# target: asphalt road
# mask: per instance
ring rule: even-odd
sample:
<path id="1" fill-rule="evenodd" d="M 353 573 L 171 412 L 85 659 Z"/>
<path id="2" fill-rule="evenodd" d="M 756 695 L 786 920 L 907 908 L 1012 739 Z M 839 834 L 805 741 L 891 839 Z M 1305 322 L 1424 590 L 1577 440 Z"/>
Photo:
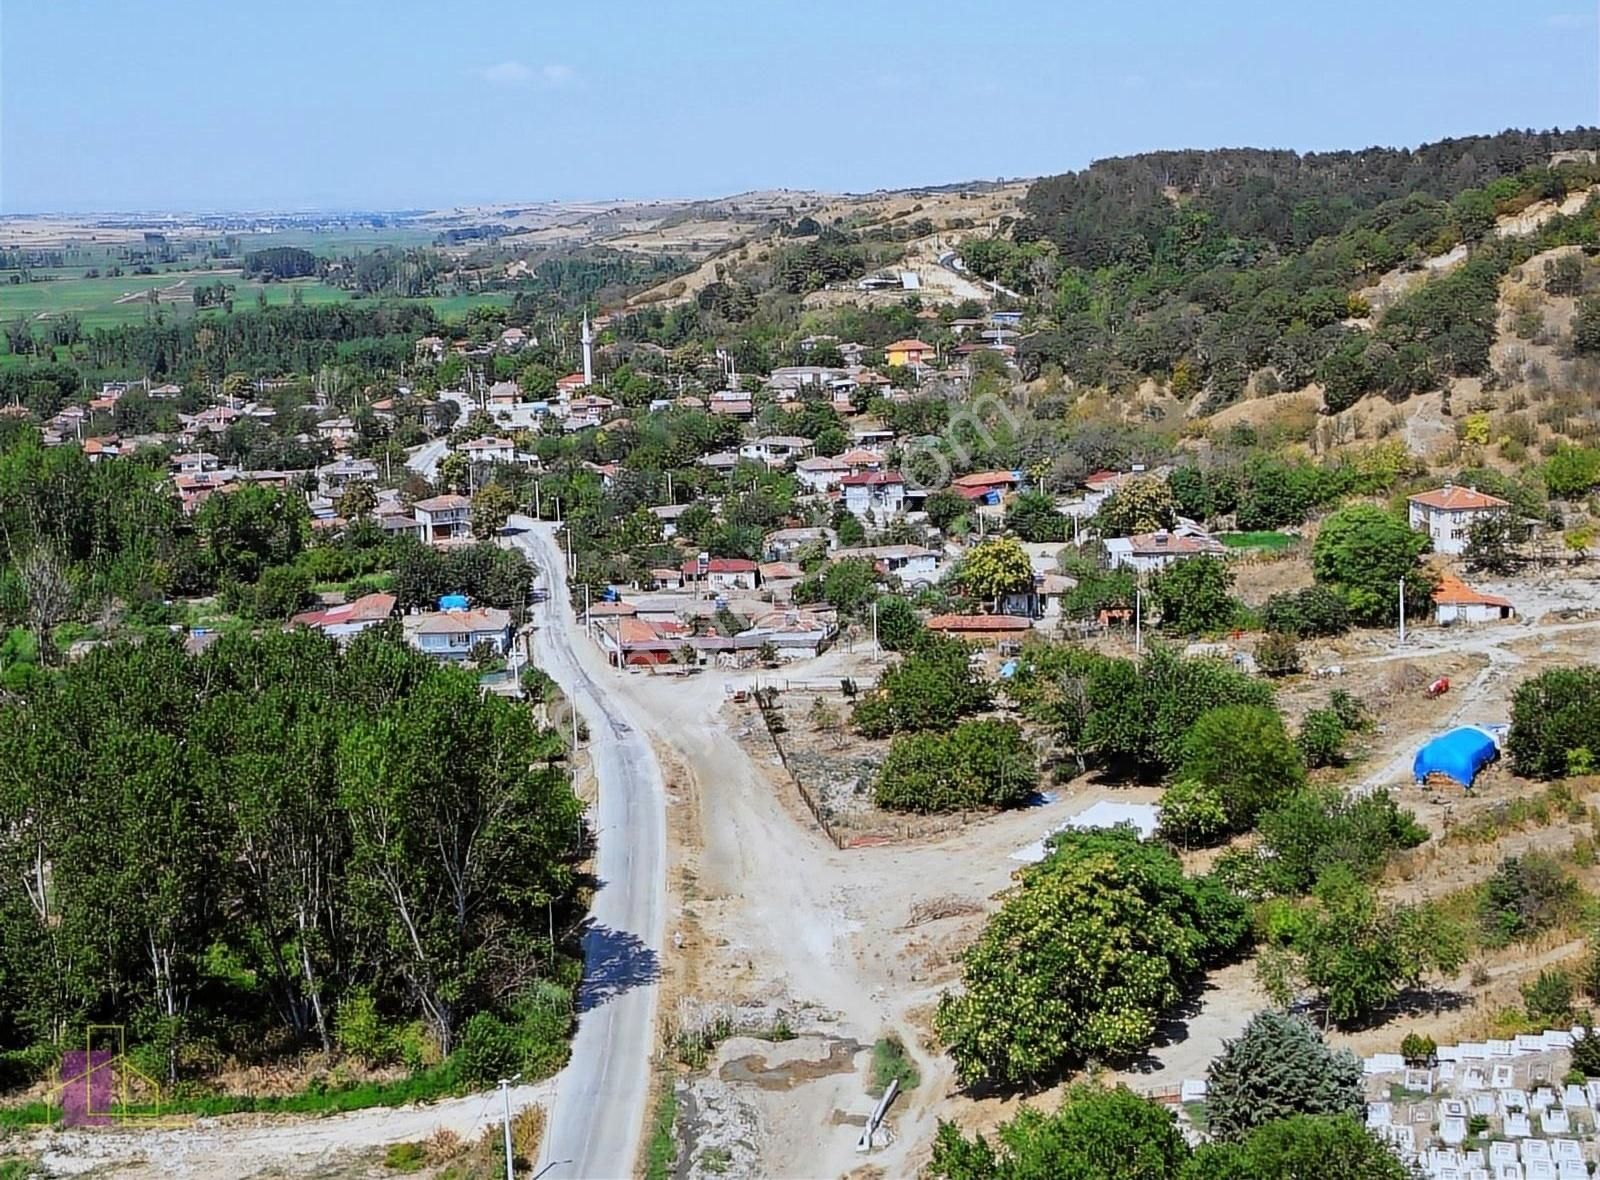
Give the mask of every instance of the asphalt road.
<path id="1" fill-rule="evenodd" d="M 586 722 L 600 792 L 593 816 L 598 842 L 596 867 L 599 881 L 584 942 L 585 964 L 578 1025 L 569 1065 L 559 1074 L 535 1173 L 556 1180 L 624 1180 L 631 1178 L 646 1115 L 664 920 L 662 900 L 665 889 L 665 795 L 662 774 L 649 740 L 605 683 L 611 672 L 570 611 L 563 554 L 556 544 L 552 525 L 513 515 L 505 535 L 539 567 L 550 593 L 535 619 L 534 662 L 556 680 Z"/>
<path id="2" fill-rule="evenodd" d="M 431 481 L 435 479 L 438 465 L 448 450 L 448 438 L 439 438 L 424 444 L 406 460 L 407 468 L 419 474 L 424 478 Z"/>

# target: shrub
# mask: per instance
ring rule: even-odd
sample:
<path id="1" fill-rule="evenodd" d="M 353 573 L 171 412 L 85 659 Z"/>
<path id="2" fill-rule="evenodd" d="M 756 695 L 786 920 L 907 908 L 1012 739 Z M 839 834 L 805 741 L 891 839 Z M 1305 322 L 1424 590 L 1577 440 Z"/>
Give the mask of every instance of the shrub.
<path id="1" fill-rule="evenodd" d="M 1216 789 L 1191 779 L 1184 779 L 1169 787 L 1161 799 L 1159 811 L 1160 833 L 1165 839 L 1185 847 L 1209 845 L 1227 835 L 1230 827 L 1226 811 Z"/>
<path id="2" fill-rule="evenodd" d="M 1437 1045 L 1432 1037 L 1411 1033 L 1403 1037 L 1400 1048 L 1401 1056 L 1410 1068 L 1429 1068 L 1435 1063 L 1437 1055 Z"/>
<path id="3" fill-rule="evenodd" d="M 1326 587 L 1312 586 L 1296 592 L 1285 592 L 1271 595 L 1262 608 L 1262 624 L 1270 631 L 1281 632 L 1302 638 L 1334 636 L 1345 633 L 1351 626 L 1350 612 L 1343 600 Z"/>
<path id="4" fill-rule="evenodd" d="M 1562 920 L 1577 897 L 1577 886 L 1555 859 L 1539 853 L 1529 853 L 1523 856 L 1506 858 L 1483 886 L 1479 901 L 1478 915 L 1484 938 L 1492 945 L 1503 945 L 1532 936 Z"/>
<path id="5" fill-rule="evenodd" d="M 1260 862 L 1263 892 L 1291 897 L 1306 892 L 1331 866 L 1342 866 L 1363 879 L 1375 876 L 1393 850 L 1416 847 L 1429 837 L 1410 811 L 1401 810 L 1387 790 L 1356 797 L 1333 788 L 1299 792 L 1257 817 L 1261 841 L 1252 856 Z"/>
<path id="6" fill-rule="evenodd" d="M 1297 1114 L 1353 1114 L 1364 1109 L 1361 1062 L 1352 1052 L 1329 1049 L 1318 1030 L 1301 1017 L 1269 1009 L 1254 1016 L 1239 1037 L 1225 1043 L 1223 1051 L 1207 1069 L 1207 1122 L 1211 1133 L 1225 1139 L 1240 1139 L 1256 1127 Z"/>
<path id="7" fill-rule="evenodd" d="M 1258 669 L 1268 676 L 1284 676 L 1299 672 L 1301 668 L 1301 655 L 1295 634 L 1285 631 L 1269 631 L 1257 642 L 1255 656 Z"/>
<path id="8" fill-rule="evenodd" d="M 1313 769 L 1341 764 L 1344 759 L 1345 724 L 1334 708 L 1310 710 L 1303 720 L 1296 744 L 1307 767 Z"/>
<path id="9" fill-rule="evenodd" d="M 1544 779 L 1560 777 L 1568 772 L 1570 752 L 1589 747 L 1600 727 L 1600 666 L 1552 668 L 1521 682 L 1514 692 L 1506 748 L 1515 774 Z"/>
<path id="10" fill-rule="evenodd" d="M 1574 991 L 1571 979 L 1566 972 L 1559 970 L 1540 971 L 1534 980 L 1522 986 L 1521 991 L 1528 1016 L 1531 1020 L 1551 1023 L 1571 1021 L 1573 1012 Z"/>
<path id="11" fill-rule="evenodd" d="M 391 1145 L 385 1152 L 384 1165 L 392 1170 L 407 1173 L 421 1170 L 427 1164 L 428 1154 L 426 1146 L 419 1142 L 402 1142 Z"/>
<path id="12" fill-rule="evenodd" d="M 920 1076 L 915 1063 L 907 1052 L 903 1043 L 897 1035 L 892 1033 L 878 1039 L 873 1045 L 869 1093 L 879 1097 L 886 1091 L 891 1082 L 898 1081 L 901 1090 L 907 1092 L 914 1091 L 920 1083 Z"/>
<path id="13" fill-rule="evenodd" d="M 986 806 L 1014 806 L 1026 800 L 1037 786 L 1037 770 L 1032 749 L 1015 722 L 988 719 L 962 722 L 948 733 L 930 732 L 897 735 L 879 774 L 875 794 L 878 807 L 923 812 L 938 812 Z"/>
<path id="14" fill-rule="evenodd" d="M 883 737 L 902 732 L 951 729 L 960 718 L 988 707 L 990 696 L 988 687 L 971 667 L 969 649 L 964 643 L 941 637 L 928 637 L 896 666 L 884 673 L 878 686 L 856 704 L 852 713 L 852 724 L 866 737 Z"/>
<path id="15" fill-rule="evenodd" d="M 484 1087 L 519 1071 L 522 1055 L 516 1030 L 490 1012 L 478 1012 L 469 1018 L 462 1030 L 459 1045 L 455 1055 L 463 1081 L 475 1087 Z"/>
<path id="16" fill-rule="evenodd" d="M 334 1037 L 340 1051 L 369 1065 L 380 1064 L 390 1056 L 391 1046 L 372 995 L 364 989 L 355 989 L 342 1000 L 336 1009 L 334 1023 Z"/>

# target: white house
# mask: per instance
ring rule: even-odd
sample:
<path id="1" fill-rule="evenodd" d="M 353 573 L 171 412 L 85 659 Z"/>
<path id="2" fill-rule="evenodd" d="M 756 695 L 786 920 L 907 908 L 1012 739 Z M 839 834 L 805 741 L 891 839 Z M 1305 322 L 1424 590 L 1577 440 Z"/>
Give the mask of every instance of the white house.
<path id="1" fill-rule="evenodd" d="M 850 473 L 850 466 L 840 458 L 820 456 L 800 459 L 794 467 L 797 481 L 810 492 L 824 493 L 838 487 L 845 476 Z"/>
<path id="2" fill-rule="evenodd" d="M 1441 577 L 1433 592 L 1436 622 L 1440 624 L 1497 622 L 1515 617 L 1515 609 L 1510 599 L 1477 591 L 1455 576 L 1447 573 Z"/>
<path id="3" fill-rule="evenodd" d="M 1155 532 L 1127 537 L 1107 539 L 1104 544 L 1111 569 L 1126 568 L 1142 573 L 1161 570 L 1184 558 L 1206 555 L 1220 557 L 1226 554 L 1226 547 L 1207 535 L 1188 535 L 1159 530 Z"/>
<path id="4" fill-rule="evenodd" d="M 846 510 L 859 517 L 864 517 L 870 513 L 877 519 L 887 519 L 899 516 L 904 512 L 906 491 L 903 477 L 897 472 L 867 471 L 845 477 L 841 482 Z"/>
<path id="5" fill-rule="evenodd" d="M 935 550 L 912 544 L 893 544 L 839 549 L 830 556 L 833 561 L 855 558 L 869 561 L 882 573 L 895 575 L 908 584 L 930 584 L 937 580 L 942 568 L 941 555 Z"/>
<path id="6" fill-rule="evenodd" d="M 504 653 L 510 645 L 511 622 L 509 612 L 494 608 L 474 608 L 463 610 L 431 611 L 405 616 L 402 620 L 402 630 L 407 642 L 424 653 L 445 660 L 459 661 L 467 659 L 475 647 L 487 643 L 498 653 Z"/>
<path id="7" fill-rule="evenodd" d="M 461 445 L 460 450 L 465 453 L 469 461 L 475 463 L 511 463 L 515 461 L 516 454 L 514 441 L 510 438 L 498 436 L 483 436 L 469 441 Z"/>
<path id="8" fill-rule="evenodd" d="M 445 541 L 470 537 L 470 519 L 471 501 L 467 497 L 455 494 L 445 494 L 416 502 L 413 506 L 413 513 L 421 529 L 421 537 L 424 543 L 430 545 Z"/>
<path id="9" fill-rule="evenodd" d="M 372 460 L 342 458 L 317 468 L 315 472 L 320 490 L 327 495 L 337 495 L 354 483 L 361 482 L 375 483 L 378 478 L 377 466 Z"/>
<path id="10" fill-rule="evenodd" d="M 770 467 L 782 466 L 796 459 L 803 458 L 811 452 L 813 442 L 805 437 L 772 435 L 741 444 L 738 455 L 743 459 L 765 463 Z"/>
<path id="11" fill-rule="evenodd" d="M 1411 527 L 1428 533 L 1436 552 L 1455 555 L 1464 552 L 1468 531 L 1475 522 L 1512 508 L 1509 501 L 1468 488 L 1447 483 L 1440 488 L 1408 497 L 1408 516 Z"/>

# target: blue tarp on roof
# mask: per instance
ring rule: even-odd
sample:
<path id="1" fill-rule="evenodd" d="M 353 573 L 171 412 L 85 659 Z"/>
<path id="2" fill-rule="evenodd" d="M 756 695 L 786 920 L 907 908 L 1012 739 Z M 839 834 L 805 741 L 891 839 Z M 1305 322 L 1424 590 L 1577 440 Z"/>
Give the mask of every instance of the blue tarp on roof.
<path id="1" fill-rule="evenodd" d="M 1465 726 L 1450 731 L 1434 739 L 1419 749 L 1413 764 L 1413 778 L 1420 783 L 1430 774 L 1440 774 L 1468 788 L 1482 768 L 1498 755 L 1498 743 L 1495 735 L 1485 727 Z"/>
<path id="2" fill-rule="evenodd" d="M 466 595 L 458 594 L 450 594 L 439 597 L 438 606 L 439 611 L 466 610 L 469 606 L 469 601 Z"/>

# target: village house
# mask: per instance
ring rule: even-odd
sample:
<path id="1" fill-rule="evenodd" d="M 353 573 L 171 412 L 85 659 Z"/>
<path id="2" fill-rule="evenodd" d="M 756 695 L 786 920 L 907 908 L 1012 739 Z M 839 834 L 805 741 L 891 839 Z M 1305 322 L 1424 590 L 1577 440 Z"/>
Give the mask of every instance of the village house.
<path id="1" fill-rule="evenodd" d="M 1226 554 L 1226 548 L 1221 543 L 1202 533 L 1195 535 L 1164 530 L 1149 533 L 1104 540 L 1104 546 L 1111 569 L 1127 568 L 1142 573 L 1164 569 L 1182 559 L 1203 555 L 1221 557 Z"/>
<path id="2" fill-rule="evenodd" d="M 884 351 L 886 362 L 891 367 L 899 367 L 906 366 L 919 367 L 933 359 L 935 351 L 933 346 L 916 339 L 902 339 L 885 346 Z"/>
<path id="3" fill-rule="evenodd" d="M 315 470 L 319 490 L 326 496 L 337 496 L 354 483 L 362 482 L 375 483 L 379 477 L 375 462 L 364 459 L 340 458 Z"/>
<path id="4" fill-rule="evenodd" d="M 889 544 L 838 549 L 830 556 L 830 560 L 860 559 L 870 562 L 880 574 L 897 576 L 908 585 L 929 585 L 936 581 L 942 570 L 941 554 L 935 550 L 912 544 Z"/>
<path id="5" fill-rule="evenodd" d="M 555 390 L 558 397 L 564 400 L 589 385 L 581 372 L 569 374 L 557 379 L 555 383 Z"/>
<path id="6" fill-rule="evenodd" d="M 486 407 L 490 409 L 508 408 L 517 405 L 521 400 L 521 388 L 513 381 L 496 381 L 490 385 L 485 394 Z"/>
<path id="7" fill-rule="evenodd" d="M 487 644 L 499 655 L 508 649 L 511 636 L 511 618 L 507 611 L 494 608 L 472 608 L 428 611 L 406 616 L 402 619 L 402 631 L 406 641 L 418 650 L 441 660 L 465 661 L 480 644 Z"/>
<path id="8" fill-rule="evenodd" d="M 104 460 L 116 458 L 122 453 L 123 448 L 119 439 L 114 436 L 94 437 L 84 440 L 82 446 L 83 452 L 91 463 L 97 463 Z"/>
<path id="9" fill-rule="evenodd" d="M 445 341 L 439 336 L 425 336 L 417 340 L 414 349 L 415 355 L 420 359 L 427 359 L 436 361 L 442 359 L 445 351 Z"/>
<path id="10" fill-rule="evenodd" d="M 780 467 L 794 460 L 806 457 L 813 448 L 812 440 L 798 436 L 773 435 L 764 437 L 742 444 L 739 450 L 740 458 L 764 463 L 770 467 Z"/>
<path id="11" fill-rule="evenodd" d="M 653 589 L 660 591 L 678 591 L 682 589 L 685 581 L 682 571 L 676 568 L 659 567 L 649 570 L 649 581 Z"/>
<path id="12" fill-rule="evenodd" d="M 805 490 L 814 493 L 825 493 L 837 488 L 844 477 L 850 473 L 850 467 L 840 458 L 821 456 L 800 459 L 795 466 L 795 477 Z"/>
<path id="13" fill-rule="evenodd" d="M 421 539 L 425 544 L 434 545 L 442 542 L 469 538 L 471 501 L 467 497 L 455 494 L 444 494 L 415 502 L 412 511 L 421 529 Z"/>
<path id="14" fill-rule="evenodd" d="M 1460 555 L 1466 548 L 1468 532 L 1475 522 L 1510 509 L 1512 505 L 1506 500 L 1465 487 L 1446 483 L 1441 488 L 1408 496 L 1408 516 L 1411 527 L 1427 533 L 1436 552 L 1453 555 Z"/>
<path id="15" fill-rule="evenodd" d="M 348 449 L 357 439 L 357 428 L 352 418 L 342 416 L 319 422 L 316 427 L 316 433 L 319 438 L 330 443 L 336 450 Z"/>
<path id="16" fill-rule="evenodd" d="M 698 464 L 720 474 L 726 474 L 734 470 L 740 460 L 737 453 L 729 451 L 720 451 L 705 455 L 697 460 Z"/>
<path id="17" fill-rule="evenodd" d="M 763 542 L 763 552 L 770 561 L 793 561 L 804 549 L 821 544 L 825 552 L 837 544 L 837 536 L 833 529 L 819 526 L 781 528 L 767 534 Z"/>
<path id="18" fill-rule="evenodd" d="M 741 641 L 753 641 L 762 646 L 770 643 L 781 661 L 815 658 L 823 652 L 836 632 L 836 625 L 816 612 L 794 608 L 771 611 L 752 620 L 752 626 L 737 637 Z"/>
<path id="19" fill-rule="evenodd" d="M 845 464 L 850 475 L 882 470 L 886 461 L 881 451 L 859 447 L 844 451 L 837 459 Z"/>
<path id="20" fill-rule="evenodd" d="M 1432 596 L 1435 607 L 1435 621 L 1441 625 L 1460 623 L 1473 624 L 1509 620 L 1515 616 L 1514 606 L 1510 599 L 1476 590 L 1454 575 L 1446 572 L 1440 577 Z"/>
<path id="21" fill-rule="evenodd" d="M 896 472 L 867 471 L 845 477 L 841 482 L 845 509 L 858 517 L 865 517 L 870 513 L 875 519 L 886 520 L 901 515 L 905 510 L 906 491 L 903 477 Z"/>
<path id="22" fill-rule="evenodd" d="M 375 593 L 360 597 L 351 602 L 296 614 L 290 620 L 290 625 L 312 628 L 343 643 L 361 632 L 386 620 L 392 615 L 397 600 L 393 594 Z"/>
<path id="23" fill-rule="evenodd" d="M 514 352 L 519 351 L 530 343 L 531 338 L 525 330 L 519 327 L 508 327 L 501 332 L 498 339 L 498 348 L 504 352 Z"/>
<path id="24" fill-rule="evenodd" d="M 993 505 L 1000 504 L 1021 482 L 1020 473 L 1010 471 L 984 471 L 961 476 L 951 481 L 951 490 L 968 500 Z"/>
<path id="25" fill-rule="evenodd" d="M 380 507 L 377 513 L 377 521 L 387 537 L 408 537 L 418 540 L 422 540 L 422 526 L 416 517 L 400 506 L 392 504 Z"/>
<path id="26" fill-rule="evenodd" d="M 677 523 L 680 517 L 693 506 L 688 504 L 669 504 L 649 507 L 649 511 L 660 521 L 663 540 L 670 540 L 677 536 L 678 532 Z"/>
<path id="27" fill-rule="evenodd" d="M 498 436 L 482 436 L 462 444 L 458 449 L 467 456 L 470 463 L 512 463 L 516 460 L 515 444 L 511 438 Z"/>
<path id="28" fill-rule="evenodd" d="M 759 570 L 756 562 L 739 558 L 710 558 L 704 562 L 694 559 L 683 562 L 681 572 L 686 582 L 717 593 L 724 593 L 734 590 L 755 591 L 759 580 Z"/>
<path id="29" fill-rule="evenodd" d="M 232 473 L 215 471 L 195 474 L 181 474 L 174 477 L 173 482 L 180 498 L 180 503 L 185 514 L 192 515 L 209 496 L 220 491 L 230 490 L 238 485 L 232 481 Z"/>

